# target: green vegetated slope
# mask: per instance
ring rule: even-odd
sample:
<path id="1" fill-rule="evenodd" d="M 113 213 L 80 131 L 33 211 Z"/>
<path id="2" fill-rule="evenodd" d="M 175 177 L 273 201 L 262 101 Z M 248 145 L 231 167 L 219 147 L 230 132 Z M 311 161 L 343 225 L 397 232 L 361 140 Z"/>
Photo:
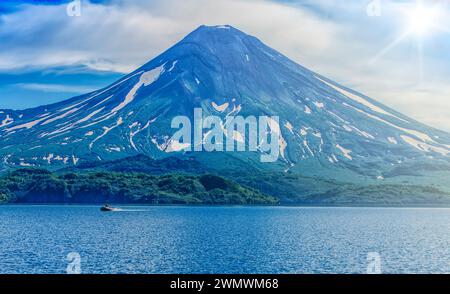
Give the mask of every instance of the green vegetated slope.
<path id="1" fill-rule="evenodd" d="M 435 173 L 426 180 L 420 175 L 394 176 L 381 180 L 375 180 L 349 173 L 339 172 L 340 177 L 323 177 L 313 173 L 302 175 L 295 173 L 274 170 L 269 172 L 248 167 L 223 170 L 214 170 L 193 158 L 183 159 L 172 157 L 159 160 L 155 160 L 143 155 L 59 170 L 51 172 L 40 169 L 21 169 L 4 173 L 0 178 L 0 202 L 27 203 L 101 203 L 105 202 L 118 203 L 177 204 L 267 204 L 306 205 L 385 206 L 431 206 L 450 205 L 450 191 L 445 189 L 446 173 Z M 222 167 L 227 161 L 222 161 Z"/>
<path id="2" fill-rule="evenodd" d="M 374 180 L 346 181 L 316 177 L 305 176 L 301 176 L 294 174 L 286 175 L 271 173 L 273 174 L 264 174 L 263 173 L 253 176 L 227 176 L 246 186 L 252 187 L 269 195 L 283 195 L 280 199 L 281 204 L 304 205 L 314 205 L 355 206 L 433 206 L 450 205 L 450 192 L 442 188 L 442 186 L 432 183 L 426 183 L 414 181 L 414 178 L 401 178 L 378 181 Z"/>
<path id="3" fill-rule="evenodd" d="M 100 172 L 72 173 L 74 172 L 57 174 L 41 169 L 20 169 L 4 174 L 0 179 L 0 202 L 7 203 L 132 203 L 159 204 L 275 204 L 279 201 L 273 197 L 264 195 L 256 190 L 243 186 L 219 176 L 207 174 L 201 175 L 174 174 L 162 175 L 151 175 L 142 173 Z"/>

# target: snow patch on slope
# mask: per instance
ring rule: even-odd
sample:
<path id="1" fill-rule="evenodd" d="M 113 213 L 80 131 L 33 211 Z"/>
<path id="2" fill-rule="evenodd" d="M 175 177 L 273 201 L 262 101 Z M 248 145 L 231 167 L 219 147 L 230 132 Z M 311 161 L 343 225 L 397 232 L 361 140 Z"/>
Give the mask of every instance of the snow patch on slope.
<path id="1" fill-rule="evenodd" d="M 324 103 L 319 102 L 315 101 L 317 102 L 314 102 L 314 104 L 317 108 L 322 109 L 320 108 L 324 108 Z"/>
<path id="2" fill-rule="evenodd" d="M 215 110 L 219 112 L 223 112 L 229 107 L 229 103 L 227 102 L 221 105 L 218 105 L 214 102 L 211 103 L 211 104 Z"/>
<path id="3" fill-rule="evenodd" d="M 307 129 L 308 128 L 302 127 L 300 131 L 300 133 L 302 136 L 306 136 L 308 134 Z"/>
<path id="4" fill-rule="evenodd" d="M 376 112 L 393 117 L 400 120 L 407 122 L 407 121 L 392 114 L 375 105 L 359 96 L 349 92 L 326 81 L 316 76 L 314 76 L 314 77 L 332 88 L 347 97 L 363 105 Z"/>
<path id="5" fill-rule="evenodd" d="M 307 106 L 303 107 L 305 108 L 304 111 L 306 114 L 311 114 L 312 113 L 311 109 Z"/>
<path id="6" fill-rule="evenodd" d="M 445 156 L 449 154 L 450 152 L 450 151 L 440 147 L 433 146 L 423 142 L 417 140 L 411 137 L 404 135 L 399 136 L 407 143 L 419 150 L 426 152 L 435 152 L 441 154 Z"/>
<path id="7" fill-rule="evenodd" d="M 104 126 L 103 128 L 104 132 L 99 136 L 94 139 L 89 145 L 89 149 L 91 150 L 93 146 L 93 144 L 108 134 L 110 131 L 119 126 L 123 123 L 123 120 L 121 116 L 113 127 L 108 127 Z"/>
<path id="8" fill-rule="evenodd" d="M 78 165 L 77 164 L 79 160 L 79 158 L 78 158 L 74 155 L 72 155 L 72 161 L 74 165 Z"/>
<path id="9" fill-rule="evenodd" d="M 165 150 L 165 152 L 169 153 L 173 152 L 177 152 L 185 150 L 191 147 L 191 144 L 187 143 L 181 143 L 177 140 L 170 140 L 168 146 Z"/>
<path id="10" fill-rule="evenodd" d="M 343 127 L 346 131 L 351 132 L 352 132 L 352 128 L 348 127 L 350 126 L 344 125 L 343 126 Z"/>
<path id="11" fill-rule="evenodd" d="M 140 79 L 135 85 L 129 92 L 126 96 L 124 101 L 122 102 L 111 111 L 112 113 L 116 113 L 123 108 L 133 101 L 138 90 L 143 86 L 147 86 L 151 84 L 159 78 L 160 76 L 164 71 L 164 65 L 161 66 L 156 68 L 152 70 L 145 72 L 141 74 Z"/>
<path id="12" fill-rule="evenodd" d="M 130 144 L 133 149 L 137 150 L 137 147 L 135 146 L 134 139 L 135 136 L 149 127 L 151 123 L 155 122 L 157 118 L 153 118 L 155 119 L 149 120 L 142 128 L 140 122 L 136 122 L 129 126 L 130 130 L 130 138 L 129 136 Z"/>
<path id="13" fill-rule="evenodd" d="M 352 160 L 353 159 L 351 155 L 350 154 L 352 151 L 343 147 L 338 144 L 337 143 L 336 148 L 337 148 L 341 151 L 344 156 L 350 160 Z"/>
<path id="14" fill-rule="evenodd" d="M 75 122 L 75 126 L 76 124 L 80 124 L 83 123 L 89 120 L 104 109 L 106 107 L 103 107 L 93 112 L 82 119 L 78 120 L 80 121 Z"/>
<path id="15" fill-rule="evenodd" d="M 284 125 L 290 132 L 290 133 L 294 134 L 293 129 L 294 129 L 292 125 L 289 121 L 286 121 L 285 125 Z"/>
<path id="16" fill-rule="evenodd" d="M 368 113 L 364 111 L 354 107 L 348 104 L 344 104 L 349 107 L 350 107 L 363 114 L 373 119 L 384 123 L 404 132 L 417 137 L 424 141 L 433 142 L 431 143 L 436 143 L 430 136 L 426 134 L 419 131 L 408 129 L 398 126 L 383 119 L 377 116 Z"/>
<path id="17" fill-rule="evenodd" d="M 81 108 L 74 108 L 60 115 L 49 119 L 43 122 L 42 125 L 46 125 L 58 120 L 59 120 L 68 116 L 71 114 L 72 114 L 79 110 Z"/>
<path id="18" fill-rule="evenodd" d="M 45 116 L 41 118 L 36 120 L 19 125 L 9 128 L 6 129 L 7 132 L 11 132 L 17 130 L 27 128 L 25 129 L 30 129 L 34 127 L 34 126 L 47 119 L 47 116 Z"/>
<path id="19" fill-rule="evenodd" d="M 387 138 L 390 143 L 394 144 L 398 144 L 397 140 L 393 137 L 389 137 Z"/>
<path id="20" fill-rule="evenodd" d="M 1 122 L 0 127 L 0 128 L 8 125 L 14 122 L 14 120 L 8 115 L 10 114 L 8 114 L 5 119 Z"/>
<path id="21" fill-rule="evenodd" d="M 175 67 L 178 62 L 178 60 L 177 60 L 173 62 L 169 70 L 167 71 L 170 72 L 175 68 Z"/>

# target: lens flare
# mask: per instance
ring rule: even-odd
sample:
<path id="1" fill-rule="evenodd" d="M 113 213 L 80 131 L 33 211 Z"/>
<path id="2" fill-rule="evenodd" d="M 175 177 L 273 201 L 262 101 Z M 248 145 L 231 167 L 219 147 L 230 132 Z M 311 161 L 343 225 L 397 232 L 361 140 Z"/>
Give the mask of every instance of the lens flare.
<path id="1" fill-rule="evenodd" d="M 427 7 L 419 3 L 408 15 L 408 30 L 411 32 L 421 36 L 432 31 L 436 27 L 439 17 L 439 10 L 435 7 Z"/>

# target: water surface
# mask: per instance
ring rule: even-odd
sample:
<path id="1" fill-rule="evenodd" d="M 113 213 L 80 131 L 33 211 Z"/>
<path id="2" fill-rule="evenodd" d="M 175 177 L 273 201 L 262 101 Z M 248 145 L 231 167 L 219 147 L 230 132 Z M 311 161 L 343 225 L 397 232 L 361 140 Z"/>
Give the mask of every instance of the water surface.
<path id="1" fill-rule="evenodd" d="M 272 207 L 125 207 L 119 212 L 103 213 L 95 206 L 0 206 L 0 273 L 66 273 L 68 253 L 77 252 L 81 257 L 81 269 L 83 273 L 365 273 L 367 268 L 367 253 L 378 252 L 381 258 L 381 270 L 386 273 L 450 273 L 450 209 L 423 208 L 318 208 Z"/>

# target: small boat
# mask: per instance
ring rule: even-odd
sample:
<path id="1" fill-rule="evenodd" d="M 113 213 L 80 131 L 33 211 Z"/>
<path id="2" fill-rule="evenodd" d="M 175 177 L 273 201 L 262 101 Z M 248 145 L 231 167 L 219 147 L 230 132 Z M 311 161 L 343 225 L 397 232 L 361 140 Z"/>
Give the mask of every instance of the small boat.
<path id="1" fill-rule="evenodd" d="M 100 209 L 102 211 L 106 212 L 115 211 L 115 208 L 112 207 L 107 204 L 103 205 Z"/>

